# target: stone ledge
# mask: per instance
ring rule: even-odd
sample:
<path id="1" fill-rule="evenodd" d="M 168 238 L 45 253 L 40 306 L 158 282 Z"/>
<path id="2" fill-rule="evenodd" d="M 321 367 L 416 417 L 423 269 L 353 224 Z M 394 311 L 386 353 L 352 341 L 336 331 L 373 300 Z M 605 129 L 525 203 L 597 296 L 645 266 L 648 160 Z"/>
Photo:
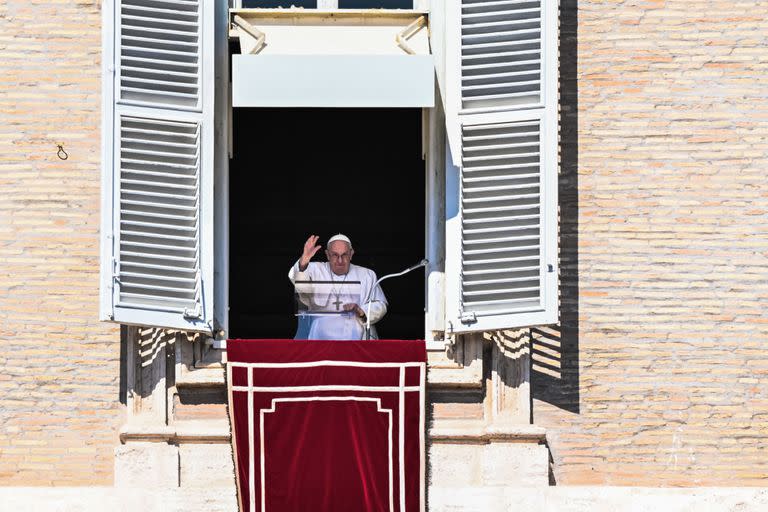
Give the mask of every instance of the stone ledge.
<path id="1" fill-rule="evenodd" d="M 522 424 L 518 425 L 489 425 L 481 421 L 455 420 L 442 420 L 437 422 L 429 429 L 428 438 L 431 442 L 440 443 L 470 443 L 485 444 L 493 442 L 513 442 L 544 443 L 546 439 L 546 429 L 535 425 Z"/>
<path id="2" fill-rule="evenodd" d="M 176 422 L 172 425 L 159 425 L 147 423 L 129 423 L 120 428 L 119 436 L 122 443 L 134 441 L 165 442 L 170 443 L 202 443 L 214 442 L 229 443 L 231 437 L 229 422 L 224 420 L 189 420 Z"/>
<path id="3" fill-rule="evenodd" d="M 511 510 L 535 510 L 539 512 L 599 512 L 636 511 L 688 512 L 697 511 L 740 512 L 759 512 L 768 510 L 768 488 L 702 487 L 678 488 L 573 486 L 534 488 L 525 488 L 510 486 L 500 486 L 495 488 L 469 487 L 461 488 L 429 487 L 429 512 L 507 512 Z"/>
<path id="4" fill-rule="evenodd" d="M 480 374 L 472 369 L 459 367 L 443 368 L 436 366 L 428 366 L 426 388 L 433 389 L 481 389 L 483 384 Z M 226 386 L 225 371 L 221 364 L 217 363 L 209 366 L 204 366 L 191 369 L 184 368 L 176 377 L 175 383 L 177 387 L 199 387 Z"/>
<path id="5" fill-rule="evenodd" d="M 176 376 L 175 383 L 176 387 L 199 387 L 222 386 L 226 386 L 225 372 L 223 367 L 215 367 L 211 368 L 202 368 L 191 370 L 185 368 Z"/>
<path id="6" fill-rule="evenodd" d="M 442 420 L 428 430 L 428 441 L 436 443 L 454 443 L 487 444 L 493 442 L 513 442 L 544 443 L 546 439 L 546 429 L 535 425 L 488 425 L 479 421 L 456 420 Z M 179 443 L 208 442 L 229 442 L 231 437 L 229 421 L 224 420 L 187 420 L 174 422 L 171 426 L 136 422 L 123 425 L 119 433 L 121 442 L 140 441 Z"/>
<path id="7" fill-rule="evenodd" d="M 618 510 L 680 512 L 715 510 L 719 512 L 759 512 L 768 510 L 768 488 L 700 487 L 678 488 L 622 487 L 568 487 L 526 488 L 508 486 L 493 489 L 483 488 L 451 488 L 429 487 L 428 494 L 430 512 L 507 512 L 511 510 L 535 510 L 539 512 L 613 512 Z M 106 510 L 116 512 L 140 510 L 144 512 L 237 512 L 237 505 L 234 486 L 230 489 L 180 488 L 167 490 L 125 489 L 110 487 L 0 487 L 0 502 L 5 510 L 17 512 L 36 512 L 42 510 L 54 510 L 58 512 L 102 512 Z"/>

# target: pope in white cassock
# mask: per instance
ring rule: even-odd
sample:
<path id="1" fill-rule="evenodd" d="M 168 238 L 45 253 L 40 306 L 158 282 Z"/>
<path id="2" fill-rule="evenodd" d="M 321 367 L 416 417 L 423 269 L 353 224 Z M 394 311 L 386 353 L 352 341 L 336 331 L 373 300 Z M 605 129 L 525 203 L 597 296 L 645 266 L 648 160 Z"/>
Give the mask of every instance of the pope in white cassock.
<path id="1" fill-rule="evenodd" d="M 317 243 L 320 237 L 313 235 L 305 242 L 302 255 L 289 271 L 289 277 L 296 288 L 299 299 L 307 307 L 311 321 L 307 335 L 303 335 L 301 322 L 296 338 L 325 340 L 361 340 L 364 336 L 368 313 L 371 325 L 379 321 L 387 313 L 387 301 L 379 285 L 373 289 L 377 279 L 376 274 L 371 270 L 350 263 L 354 252 L 350 239 L 340 233 L 330 238 L 326 247 L 327 262 L 311 262 L 312 257 L 322 248 Z M 372 326 L 371 339 L 376 339 L 375 330 Z M 313 311 L 320 312 L 312 315 Z"/>

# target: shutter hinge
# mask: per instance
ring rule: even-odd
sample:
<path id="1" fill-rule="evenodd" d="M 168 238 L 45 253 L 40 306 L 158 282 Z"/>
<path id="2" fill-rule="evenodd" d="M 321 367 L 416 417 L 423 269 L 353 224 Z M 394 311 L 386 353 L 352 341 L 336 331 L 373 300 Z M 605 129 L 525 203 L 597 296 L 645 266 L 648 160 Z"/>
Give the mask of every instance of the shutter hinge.
<path id="1" fill-rule="evenodd" d="M 119 284 L 123 284 L 120 282 L 119 275 L 120 273 L 119 268 L 119 264 L 116 258 L 112 257 L 112 281 L 108 287 L 113 288 L 113 283 L 115 282 Z"/>
<path id="2" fill-rule="evenodd" d="M 469 324 L 476 323 L 477 321 L 477 317 L 475 313 L 473 312 L 461 312 L 460 316 L 460 320 L 462 324 Z"/>
<path id="3" fill-rule="evenodd" d="M 554 266 L 551 264 L 547 264 L 547 272 L 550 273 L 554 272 Z"/>

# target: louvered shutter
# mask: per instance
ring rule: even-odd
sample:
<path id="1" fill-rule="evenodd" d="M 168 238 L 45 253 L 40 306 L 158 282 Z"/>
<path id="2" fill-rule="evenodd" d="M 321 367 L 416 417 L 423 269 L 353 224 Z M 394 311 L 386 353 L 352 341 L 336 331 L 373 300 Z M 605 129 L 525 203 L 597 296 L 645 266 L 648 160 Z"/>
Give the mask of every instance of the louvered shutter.
<path id="1" fill-rule="evenodd" d="M 447 131 L 455 133 L 454 162 L 459 168 L 453 200 L 455 215 L 447 217 L 446 269 L 447 291 L 446 304 L 449 326 L 454 332 L 485 331 L 551 323 L 557 321 L 557 106 L 557 2 L 463 0 L 446 13 L 446 35 L 453 33 L 456 40 L 447 42 L 446 66 L 447 86 L 446 111 Z"/>
<path id="2" fill-rule="evenodd" d="M 213 203 L 213 70 L 209 56 L 213 53 L 213 3 L 202 0 L 123 0 L 105 3 L 104 156 L 104 177 L 101 317 L 121 323 L 210 332 L 213 328 Z"/>

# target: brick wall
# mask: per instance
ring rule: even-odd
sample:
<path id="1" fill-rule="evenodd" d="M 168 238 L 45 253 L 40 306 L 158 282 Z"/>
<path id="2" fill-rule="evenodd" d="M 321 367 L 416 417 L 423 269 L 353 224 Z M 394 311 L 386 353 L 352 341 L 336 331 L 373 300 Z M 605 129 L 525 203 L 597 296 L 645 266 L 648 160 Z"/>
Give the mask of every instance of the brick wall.
<path id="1" fill-rule="evenodd" d="M 556 482 L 562 484 L 669 485 L 764 485 L 768 474 L 768 306 L 768 195 L 765 187 L 768 156 L 768 5 L 763 1 L 722 2 L 715 0 L 579 1 L 561 0 L 563 8 L 562 280 L 562 328 L 537 330 L 534 375 L 534 422 L 548 428 Z M 31 2 L 0 0 L 0 242 L 0 485 L 109 484 L 112 480 L 112 453 L 123 412 L 119 402 L 119 336 L 116 327 L 98 322 L 100 13 L 98 1 Z M 62 142 L 70 155 L 67 161 L 57 159 L 55 144 Z"/>
<path id="2" fill-rule="evenodd" d="M 119 401 L 119 332 L 114 326 L 98 322 L 99 215 L 100 187 L 100 2 L 76 0 L 53 2 L 0 0 L 0 212 L 0 485 L 111 485 L 114 447 L 118 444 L 117 431 L 123 413 Z M 62 143 L 70 158 L 63 162 L 56 155 L 56 143 Z"/>
<path id="3" fill-rule="evenodd" d="M 768 135 L 768 3 L 764 1 L 671 0 L 579 1 L 563 0 L 563 161 L 562 192 L 563 328 L 538 332 L 534 371 L 535 422 L 548 428 L 556 482 L 562 484 L 661 485 L 766 485 L 768 478 Z"/>

